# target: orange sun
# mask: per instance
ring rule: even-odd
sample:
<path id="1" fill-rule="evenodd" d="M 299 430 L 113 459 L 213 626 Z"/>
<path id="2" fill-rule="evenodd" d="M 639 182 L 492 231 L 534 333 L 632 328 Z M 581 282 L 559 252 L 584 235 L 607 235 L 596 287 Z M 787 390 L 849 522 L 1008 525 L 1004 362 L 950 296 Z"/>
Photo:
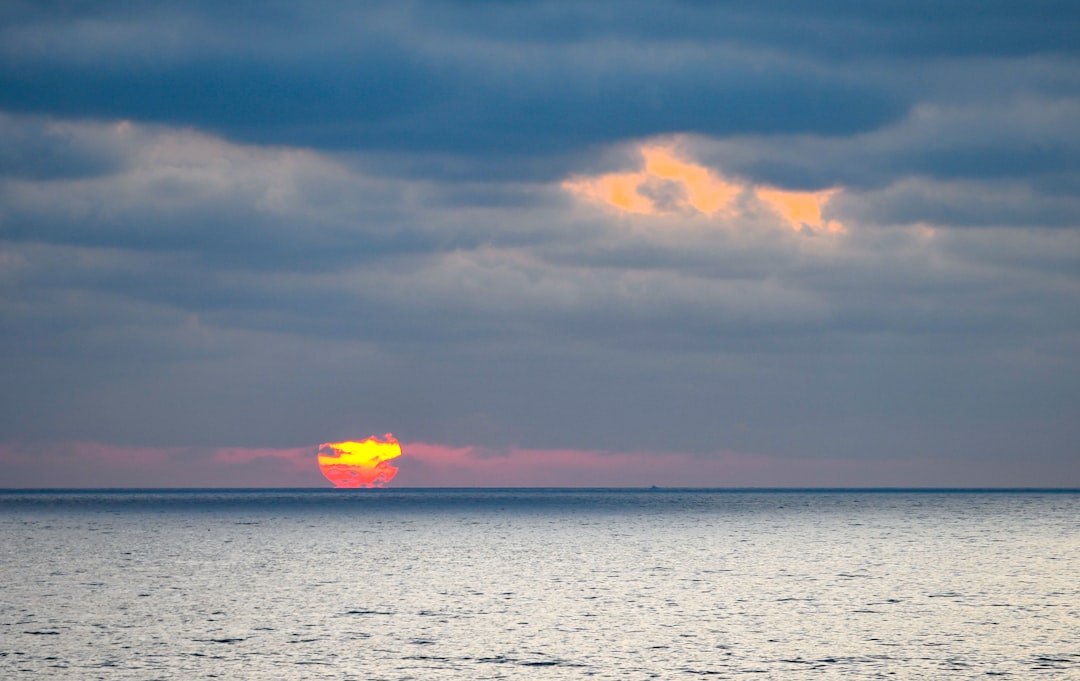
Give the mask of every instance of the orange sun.
<path id="1" fill-rule="evenodd" d="M 349 488 L 364 487 L 382 487 L 398 473 L 398 469 L 387 462 L 401 455 L 400 445 L 391 433 L 387 433 L 384 440 L 374 436 L 362 441 L 350 441 L 335 443 L 324 443 L 318 447 L 318 464 L 323 475 L 337 487 Z"/>

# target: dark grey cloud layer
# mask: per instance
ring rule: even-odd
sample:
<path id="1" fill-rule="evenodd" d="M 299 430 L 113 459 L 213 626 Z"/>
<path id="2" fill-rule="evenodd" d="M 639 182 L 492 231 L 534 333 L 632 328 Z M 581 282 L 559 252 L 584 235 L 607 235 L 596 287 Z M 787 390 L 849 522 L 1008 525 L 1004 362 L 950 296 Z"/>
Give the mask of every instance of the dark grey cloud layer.
<path id="1" fill-rule="evenodd" d="M 129 118 L 178 125 L 192 125 L 250 142 L 312 146 L 327 149 L 367 149 L 496 155 L 561 151 L 675 130 L 714 134 L 781 132 L 835 134 L 870 128 L 902 115 L 904 104 L 873 85 L 789 63 L 758 65 L 751 55 L 727 54 L 723 51 L 670 48 L 657 65 L 650 56 L 625 47 L 612 53 L 584 48 L 568 54 L 553 47 L 531 57 L 503 53 L 511 50 L 500 45 L 487 54 L 416 54 L 394 44 L 360 51 L 310 55 L 187 57 L 162 63 L 135 55 L 121 63 L 91 64 L 8 60 L 0 77 L 0 106 L 15 111 L 104 118 Z"/>
<path id="2" fill-rule="evenodd" d="M 320 3 L 265 9 L 263 5 L 223 10 L 217 5 L 105 4 L 79 12 L 66 5 L 13 4 L 6 10 L 0 106 L 14 111 L 146 120 L 213 130 L 240 140 L 321 147 L 495 154 L 552 152 L 677 130 L 711 135 L 797 133 L 841 134 L 871 129 L 902 116 L 919 95 L 905 72 L 932 72 L 940 59 L 1075 54 L 1080 15 L 1069 3 L 906 3 L 886 9 L 861 3 L 752 3 L 538 3 L 366 3 L 361 6 Z"/>
<path id="3" fill-rule="evenodd" d="M 287 447 L 392 430 L 404 439 L 480 446 L 708 452 L 727 450 L 794 457 L 1043 462 L 1080 480 L 1080 199 L 1080 8 L 1062 2 L 762 3 L 431 3 L 277 4 L 6 3 L 0 10 L 0 397 L 0 441 L 81 440 L 133 445 Z M 562 180 L 641 170 L 640 143 L 668 144 L 742 187 L 734 214 L 708 217 L 680 206 L 685 188 L 670 181 L 652 187 L 670 211 L 656 216 L 620 214 L 563 189 Z M 823 210 L 846 231 L 796 230 L 754 192 L 765 186 L 787 190 L 840 189 Z"/>

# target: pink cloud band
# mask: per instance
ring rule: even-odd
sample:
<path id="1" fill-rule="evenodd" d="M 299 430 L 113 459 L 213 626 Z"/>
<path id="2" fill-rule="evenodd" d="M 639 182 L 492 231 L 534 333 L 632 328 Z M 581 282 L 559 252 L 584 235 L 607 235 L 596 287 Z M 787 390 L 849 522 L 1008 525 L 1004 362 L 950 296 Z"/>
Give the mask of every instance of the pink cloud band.
<path id="1" fill-rule="evenodd" d="M 403 444 L 399 476 L 392 482 L 394 487 L 797 487 L 907 487 L 990 486 L 994 480 L 1009 479 L 1017 486 L 1055 486 L 1059 471 L 1027 464 L 1023 468 L 1003 462 L 972 463 L 918 458 L 884 460 L 798 459 L 731 452 L 704 454 L 515 448 L 504 450 L 415 442 Z M 329 487 L 318 468 L 316 447 L 262 448 L 128 447 L 94 443 L 0 444 L 0 488 L 243 487 Z"/>

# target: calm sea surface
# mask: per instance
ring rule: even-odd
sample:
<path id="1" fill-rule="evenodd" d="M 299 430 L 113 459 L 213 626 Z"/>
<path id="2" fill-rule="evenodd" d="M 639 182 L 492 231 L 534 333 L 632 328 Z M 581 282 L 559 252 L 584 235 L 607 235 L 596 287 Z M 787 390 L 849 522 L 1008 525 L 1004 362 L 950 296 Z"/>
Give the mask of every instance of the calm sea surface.
<path id="1" fill-rule="evenodd" d="M 411 490 L 353 491 L 0 492 L 0 679 L 650 679 L 659 678 L 859 679 L 1080 678 L 1080 493 Z"/>

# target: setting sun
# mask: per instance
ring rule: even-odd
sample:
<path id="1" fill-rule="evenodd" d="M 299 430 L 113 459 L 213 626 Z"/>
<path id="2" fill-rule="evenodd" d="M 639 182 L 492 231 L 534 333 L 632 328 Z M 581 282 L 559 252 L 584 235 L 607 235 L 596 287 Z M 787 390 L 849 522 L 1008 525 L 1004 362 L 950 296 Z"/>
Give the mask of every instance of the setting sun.
<path id="1" fill-rule="evenodd" d="M 362 441 L 348 441 L 336 443 L 323 443 L 318 450 L 318 464 L 323 475 L 337 487 L 347 488 L 364 487 L 380 487 L 391 481 L 399 470 L 387 462 L 401 455 L 400 445 L 391 433 L 387 433 L 384 440 L 374 436 Z"/>

